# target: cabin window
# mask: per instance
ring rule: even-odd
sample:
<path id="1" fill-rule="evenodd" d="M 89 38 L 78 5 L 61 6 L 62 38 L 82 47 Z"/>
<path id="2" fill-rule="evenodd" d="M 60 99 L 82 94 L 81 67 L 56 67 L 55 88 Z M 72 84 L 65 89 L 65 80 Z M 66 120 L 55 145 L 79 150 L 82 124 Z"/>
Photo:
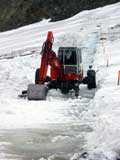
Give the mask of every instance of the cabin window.
<path id="1" fill-rule="evenodd" d="M 76 60 L 77 62 L 76 57 L 76 51 L 74 50 L 65 50 L 64 55 L 64 64 L 67 65 L 76 65 Z"/>

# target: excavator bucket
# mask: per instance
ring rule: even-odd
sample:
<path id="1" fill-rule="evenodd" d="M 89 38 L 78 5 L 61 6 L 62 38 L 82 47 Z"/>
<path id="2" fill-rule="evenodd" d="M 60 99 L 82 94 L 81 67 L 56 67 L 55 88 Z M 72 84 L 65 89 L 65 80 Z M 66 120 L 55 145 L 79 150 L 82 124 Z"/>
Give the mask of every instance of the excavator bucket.
<path id="1" fill-rule="evenodd" d="M 28 100 L 45 100 L 47 95 L 47 87 L 44 85 L 34 84 L 30 84 L 29 83 L 27 92 Z"/>

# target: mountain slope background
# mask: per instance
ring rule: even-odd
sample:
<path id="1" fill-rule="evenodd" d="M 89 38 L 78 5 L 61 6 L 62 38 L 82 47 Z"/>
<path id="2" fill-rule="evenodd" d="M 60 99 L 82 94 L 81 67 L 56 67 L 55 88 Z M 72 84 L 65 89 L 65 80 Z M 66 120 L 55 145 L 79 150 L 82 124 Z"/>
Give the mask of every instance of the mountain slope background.
<path id="1" fill-rule="evenodd" d="M 96 0 L 73 0 L 75 1 L 65 0 L 61 1 L 61 0 L 19 0 L 0 0 L 0 30 L 1 32 L 4 31 L 17 28 L 21 26 L 22 26 L 33 23 L 38 22 L 43 19 L 46 18 L 50 18 L 52 22 L 53 21 L 63 20 L 64 19 L 72 16 L 81 11 L 86 10 L 94 9 L 95 8 L 100 7 L 118 2 L 120 1 L 120 0 L 100 0 L 102 1 Z"/>

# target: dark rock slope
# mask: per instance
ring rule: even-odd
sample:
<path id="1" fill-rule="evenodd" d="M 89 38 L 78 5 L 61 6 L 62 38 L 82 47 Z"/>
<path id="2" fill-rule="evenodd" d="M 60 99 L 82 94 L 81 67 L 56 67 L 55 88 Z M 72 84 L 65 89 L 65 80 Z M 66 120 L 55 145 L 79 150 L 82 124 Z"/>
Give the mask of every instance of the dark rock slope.
<path id="1" fill-rule="evenodd" d="M 22 26 L 36 22 L 37 22 L 43 19 L 44 18 L 51 18 L 51 21 L 55 21 L 62 20 L 66 18 L 70 17 L 81 11 L 86 10 L 88 10 L 103 6 L 114 3 L 119 2 L 120 0 L 0 0 L 0 31 L 3 31 L 8 30 Z"/>

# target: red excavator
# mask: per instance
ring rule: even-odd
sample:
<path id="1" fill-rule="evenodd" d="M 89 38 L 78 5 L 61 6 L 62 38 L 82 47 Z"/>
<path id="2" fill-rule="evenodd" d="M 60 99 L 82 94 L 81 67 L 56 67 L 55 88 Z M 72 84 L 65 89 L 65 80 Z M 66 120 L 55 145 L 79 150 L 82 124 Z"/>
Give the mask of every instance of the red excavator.
<path id="1" fill-rule="evenodd" d="M 43 45 L 41 53 L 41 61 L 40 68 L 37 69 L 35 75 L 35 84 L 29 84 L 28 87 L 27 91 L 23 91 L 22 94 L 22 96 L 26 95 L 27 96 L 29 100 L 45 100 L 48 92 L 51 89 L 60 89 L 62 93 L 67 93 L 71 90 L 74 90 L 76 98 L 77 97 L 79 96 L 79 84 L 83 82 L 83 73 L 82 60 L 81 49 L 76 47 L 60 47 L 58 50 L 58 56 L 56 56 L 56 54 L 52 49 L 53 42 L 54 40 L 53 33 L 50 31 L 49 30 L 47 37 L 47 38 Z M 47 76 L 48 66 L 50 66 L 50 76 Z"/>

